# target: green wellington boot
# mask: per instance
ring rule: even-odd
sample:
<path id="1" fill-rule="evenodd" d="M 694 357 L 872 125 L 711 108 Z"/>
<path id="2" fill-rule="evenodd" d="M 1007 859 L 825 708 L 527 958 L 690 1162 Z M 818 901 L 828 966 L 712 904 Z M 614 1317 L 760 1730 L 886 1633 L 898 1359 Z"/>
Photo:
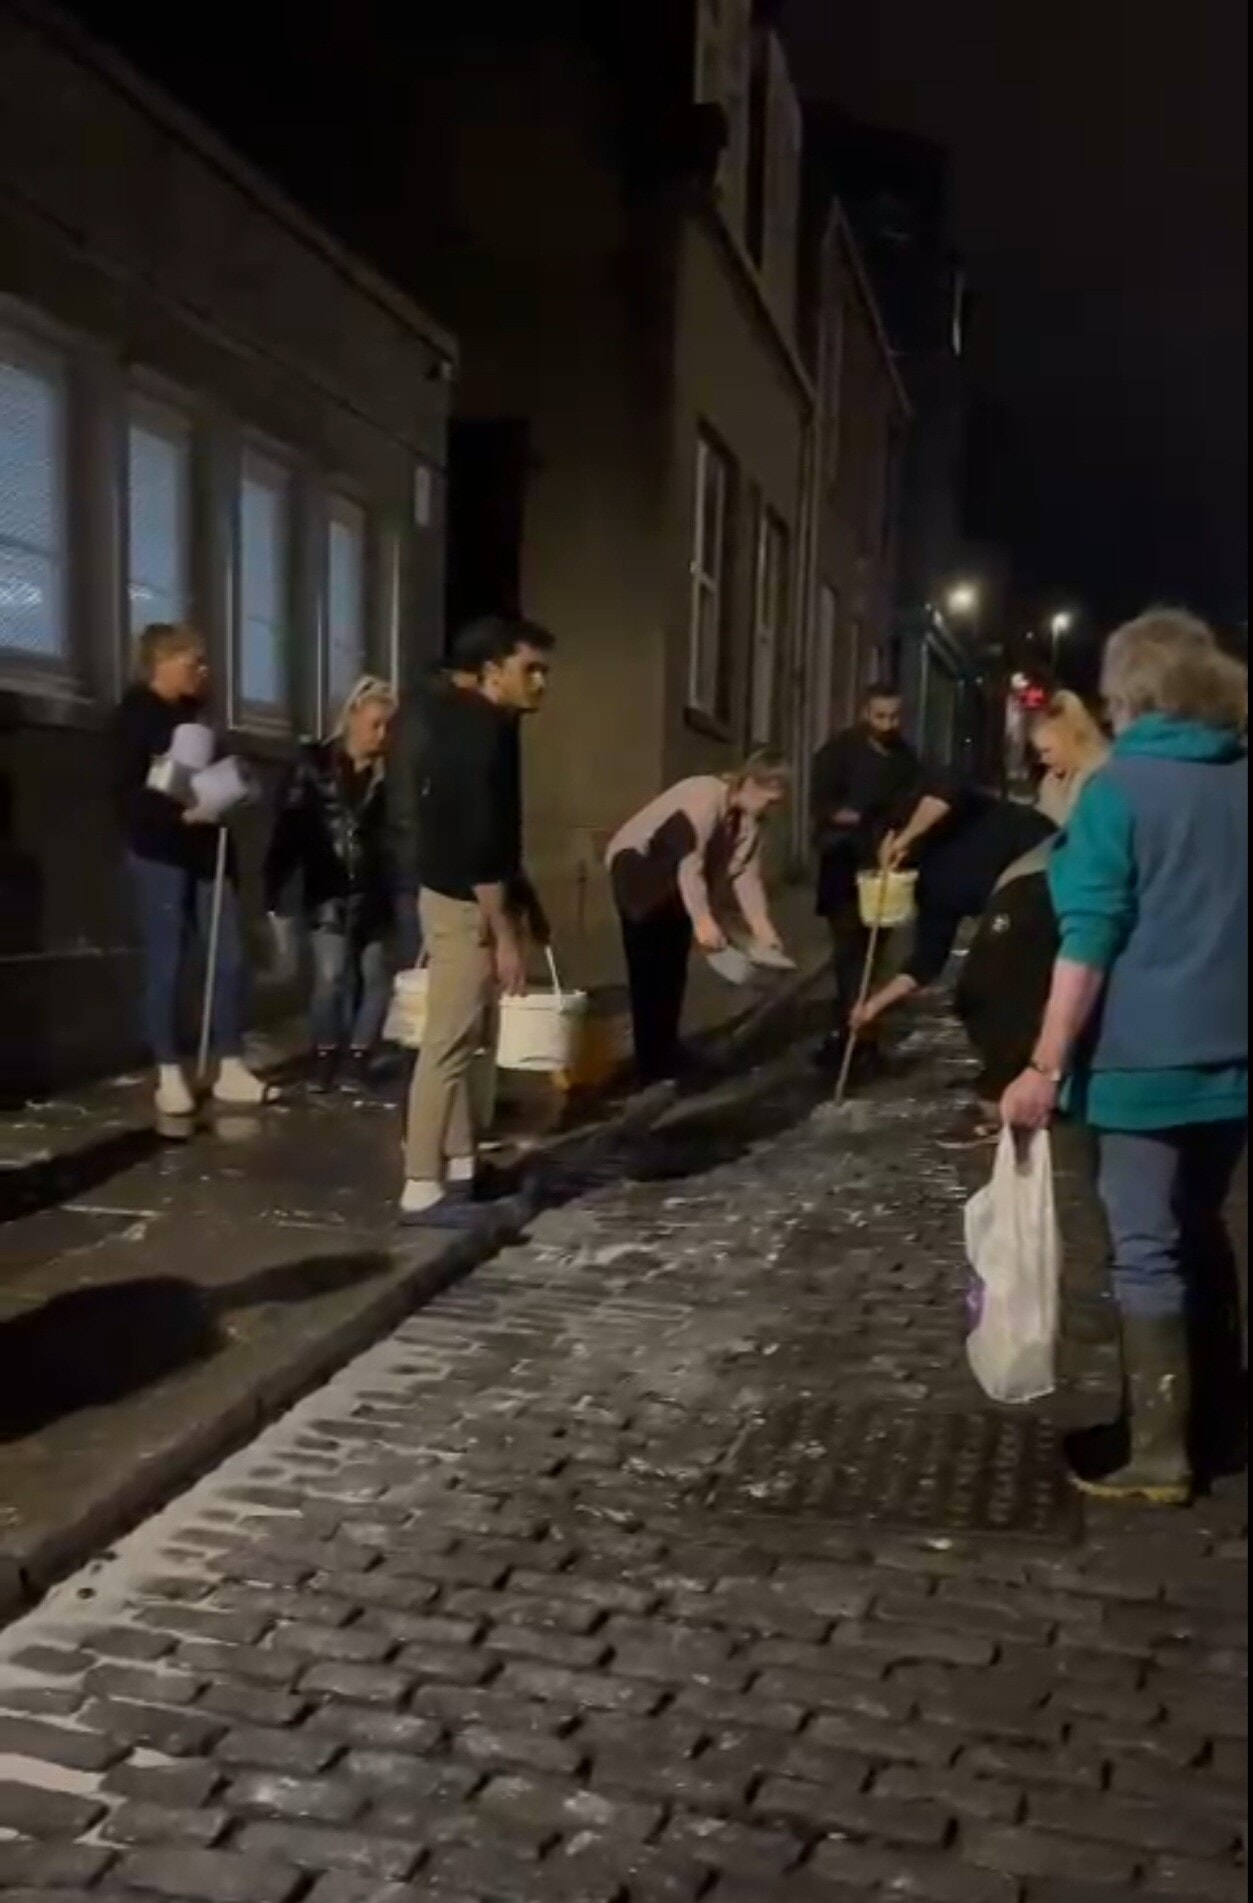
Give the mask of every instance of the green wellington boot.
<path id="1" fill-rule="evenodd" d="M 1193 1480 L 1188 1444 L 1191 1387 L 1187 1331 L 1182 1317 L 1146 1318 L 1123 1315 L 1121 1326 L 1125 1391 L 1124 1418 L 1116 1427 L 1074 1437 L 1067 1449 L 1074 1484 L 1088 1496 L 1111 1501 L 1139 1501 L 1162 1506 L 1186 1505 L 1192 1496 Z"/>

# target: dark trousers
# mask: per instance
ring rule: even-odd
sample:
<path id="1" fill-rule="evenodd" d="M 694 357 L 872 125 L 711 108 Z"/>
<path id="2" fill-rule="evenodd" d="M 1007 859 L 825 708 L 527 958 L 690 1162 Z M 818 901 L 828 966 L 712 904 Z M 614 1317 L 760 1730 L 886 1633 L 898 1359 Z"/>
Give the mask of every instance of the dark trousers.
<path id="1" fill-rule="evenodd" d="M 693 934 L 690 918 L 677 896 L 641 919 L 619 914 L 629 983 L 636 1068 L 641 1082 L 652 1083 L 674 1076 L 681 1056 L 679 1035 Z"/>
<path id="2" fill-rule="evenodd" d="M 862 923 L 858 906 L 855 900 L 827 917 L 831 937 L 834 984 L 834 1010 L 833 1033 L 840 1038 L 847 1033 L 850 1016 L 860 996 L 870 942 L 870 932 Z M 871 989 L 876 985 L 889 937 L 885 934 L 880 937 L 879 951 L 870 978 Z"/>
<path id="3" fill-rule="evenodd" d="M 1121 1310 L 1136 1316 L 1157 1318 L 1189 1313 L 1210 1290 L 1197 1286 L 1204 1278 L 1235 1281 L 1222 1215 L 1247 1143 L 1247 1123 L 1222 1122 L 1167 1130 L 1125 1132 L 1102 1130 L 1099 1134 L 1099 1190 L 1113 1237 L 1115 1288 Z"/>

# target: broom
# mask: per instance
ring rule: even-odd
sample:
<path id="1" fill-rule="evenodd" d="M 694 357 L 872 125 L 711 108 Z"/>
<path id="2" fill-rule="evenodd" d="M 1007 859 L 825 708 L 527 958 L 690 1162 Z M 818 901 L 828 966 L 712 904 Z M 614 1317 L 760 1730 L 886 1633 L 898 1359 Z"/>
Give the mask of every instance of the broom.
<path id="1" fill-rule="evenodd" d="M 834 1097 L 834 1104 L 837 1109 L 843 1106 L 858 1038 L 856 1019 L 868 999 L 882 930 L 883 913 L 891 870 L 890 863 L 884 862 L 876 892 L 875 915 L 870 928 L 855 1011 L 851 1018 Z"/>

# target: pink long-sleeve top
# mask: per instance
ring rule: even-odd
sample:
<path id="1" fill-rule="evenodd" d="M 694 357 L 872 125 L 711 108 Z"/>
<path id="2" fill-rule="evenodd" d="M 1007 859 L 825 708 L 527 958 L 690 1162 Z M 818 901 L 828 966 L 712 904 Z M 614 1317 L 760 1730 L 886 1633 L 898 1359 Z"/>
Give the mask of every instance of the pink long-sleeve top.
<path id="1" fill-rule="evenodd" d="M 771 929 L 760 865 L 761 835 L 758 823 L 732 805 L 730 784 L 718 776 L 704 775 L 685 779 L 662 793 L 627 821 L 613 838 L 605 855 L 619 905 L 630 916 L 642 918 L 671 900 L 676 890 L 693 921 L 712 914 L 711 889 L 727 882 L 754 937 L 766 936 Z"/>

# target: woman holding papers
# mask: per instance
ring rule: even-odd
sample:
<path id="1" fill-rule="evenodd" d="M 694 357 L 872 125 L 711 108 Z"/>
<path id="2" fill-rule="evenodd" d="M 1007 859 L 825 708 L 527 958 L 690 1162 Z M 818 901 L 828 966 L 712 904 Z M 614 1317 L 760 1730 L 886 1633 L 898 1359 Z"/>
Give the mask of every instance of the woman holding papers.
<path id="1" fill-rule="evenodd" d="M 243 1063 L 244 965 L 232 865 L 220 859 L 220 822 L 232 801 L 242 796 L 245 788 L 234 763 L 217 760 L 217 741 L 204 721 L 209 682 L 204 645 L 197 633 L 183 625 L 153 624 L 145 629 L 137 642 L 135 679 L 115 711 L 112 726 L 115 786 L 141 936 L 145 1033 L 157 1068 L 156 1105 L 163 1116 L 186 1117 L 194 1110 L 194 1097 L 182 1065 L 178 1027 L 178 991 L 183 958 L 193 935 L 208 934 L 214 907 L 215 871 L 226 864 L 218 911 L 209 1046 L 216 1065 L 213 1096 L 221 1104 L 252 1107 L 269 1101 L 275 1092 Z M 197 799 L 197 783 L 204 789 L 206 804 Z"/>

